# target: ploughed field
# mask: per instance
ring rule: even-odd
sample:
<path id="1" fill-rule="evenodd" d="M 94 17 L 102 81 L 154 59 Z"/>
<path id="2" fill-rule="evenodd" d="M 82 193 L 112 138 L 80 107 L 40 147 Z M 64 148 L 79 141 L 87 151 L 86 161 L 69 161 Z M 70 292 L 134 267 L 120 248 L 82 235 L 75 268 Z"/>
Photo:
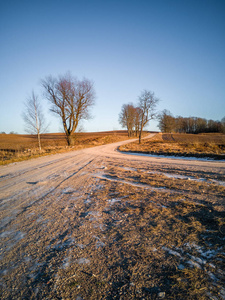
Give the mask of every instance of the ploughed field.
<path id="1" fill-rule="evenodd" d="M 147 140 L 142 140 L 141 146 L 137 141 L 133 143 L 121 146 L 120 149 L 122 151 L 141 152 L 145 153 L 161 155 L 180 156 L 184 156 L 191 157 L 191 156 L 203 158 L 206 157 L 216 159 L 225 159 L 225 134 L 183 134 L 159 133 L 152 138 Z"/>
<path id="2" fill-rule="evenodd" d="M 127 139 L 127 131 L 119 130 L 117 131 L 94 132 L 88 133 L 77 133 L 74 137 L 74 142 L 73 146 L 68 147 L 67 145 L 66 138 L 64 133 L 50 133 L 41 135 L 41 144 L 42 148 L 41 155 L 39 151 L 37 136 L 35 135 L 5 134 L 0 134 L 0 164 L 7 164 L 7 163 L 19 161 L 31 158 L 38 157 L 42 155 L 51 154 L 68 151 L 74 150 L 106 144 Z"/>

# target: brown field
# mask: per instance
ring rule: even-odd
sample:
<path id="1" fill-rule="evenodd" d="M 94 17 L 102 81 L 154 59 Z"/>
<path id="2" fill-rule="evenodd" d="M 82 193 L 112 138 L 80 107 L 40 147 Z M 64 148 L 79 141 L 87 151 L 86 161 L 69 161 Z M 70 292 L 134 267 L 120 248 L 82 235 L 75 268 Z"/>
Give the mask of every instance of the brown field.
<path id="1" fill-rule="evenodd" d="M 208 157 L 216 159 L 225 159 L 225 134 L 171 134 L 167 133 L 163 134 L 159 133 L 150 139 L 143 140 L 141 145 L 136 142 L 119 147 L 121 151 L 141 152 L 145 153 L 163 155 L 189 156 L 202 157 Z"/>
<path id="2" fill-rule="evenodd" d="M 73 150 L 78 150 L 84 148 L 107 144 L 128 139 L 127 131 L 119 130 L 117 131 L 112 131 L 81 133 L 77 133 L 74 139 L 74 144 L 72 147 L 68 147 L 64 133 L 53 133 L 45 134 L 41 135 L 42 151 L 40 155 L 38 145 L 37 136 L 33 135 L 7 134 L 0 134 L 0 165 L 23 160 L 40 156 L 44 155 Z"/>

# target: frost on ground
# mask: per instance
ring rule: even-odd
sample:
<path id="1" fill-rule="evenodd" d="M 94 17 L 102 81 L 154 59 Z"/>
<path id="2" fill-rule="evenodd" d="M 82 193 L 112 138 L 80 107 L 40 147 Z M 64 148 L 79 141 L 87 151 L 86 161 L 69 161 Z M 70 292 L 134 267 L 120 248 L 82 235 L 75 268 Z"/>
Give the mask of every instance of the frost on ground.
<path id="1" fill-rule="evenodd" d="M 1 195 L 1 230 L 0 234 L 1 262 L 1 299 L 178 299 L 225 299 L 225 274 L 224 269 L 225 245 L 225 186 L 217 183 L 225 180 L 224 169 L 187 165 L 175 165 L 139 160 L 127 160 L 122 157 L 110 157 L 108 153 L 102 158 L 98 154 L 77 152 L 66 156 L 64 160 L 58 159 L 53 163 L 42 163 L 41 167 L 34 168 L 31 161 L 26 163 L 27 168 L 22 171 L 18 170 L 1 177 L 0 187 Z"/>

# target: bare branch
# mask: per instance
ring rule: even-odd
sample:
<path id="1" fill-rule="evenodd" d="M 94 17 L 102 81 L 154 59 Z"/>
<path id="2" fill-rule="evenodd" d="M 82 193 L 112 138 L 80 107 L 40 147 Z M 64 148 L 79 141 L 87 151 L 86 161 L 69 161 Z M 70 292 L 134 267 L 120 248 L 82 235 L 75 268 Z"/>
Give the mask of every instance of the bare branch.
<path id="1" fill-rule="evenodd" d="M 24 121 L 26 126 L 25 130 L 29 133 L 32 134 L 37 134 L 39 146 L 39 150 L 41 151 L 41 145 L 40 134 L 46 131 L 44 115 L 43 114 L 41 106 L 37 96 L 36 96 L 34 92 L 33 91 L 31 97 L 26 100 L 25 105 L 25 109 L 22 115 Z"/>
<path id="2" fill-rule="evenodd" d="M 51 76 L 42 81 L 42 85 L 45 91 L 46 98 L 50 101 L 52 105 L 50 110 L 55 113 L 59 115 L 62 121 L 64 130 L 66 134 L 68 145 L 71 145 L 72 141 L 72 136 L 75 132 L 78 126 L 80 120 L 90 118 L 90 114 L 89 110 L 94 104 L 95 95 L 93 83 L 89 80 L 84 78 L 84 79 L 80 81 L 73 77 L 68 73 L 67 74 L 59 77 L 58 79 Z"/>
<path id="3" fill-rule="evenodd" d="M 157 114 L 156 111 L 156 107 L 159 101 L 159 99 L 155 97 L 155 93 L 147 90 L 144 90 L 141 94 L 139 98 L 139 104 L 138 106 L 141 111 L 140 129 L 139 134 L 139 143 L 141 143 L 141 139 L 143 128 L 148 124 L 150 120 L 155 118 Z"/>

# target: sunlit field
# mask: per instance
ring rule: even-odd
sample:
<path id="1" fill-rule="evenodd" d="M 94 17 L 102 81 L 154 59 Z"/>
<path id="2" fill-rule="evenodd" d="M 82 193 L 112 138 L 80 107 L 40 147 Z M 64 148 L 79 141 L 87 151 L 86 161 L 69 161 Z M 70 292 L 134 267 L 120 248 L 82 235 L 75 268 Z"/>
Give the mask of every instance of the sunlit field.
<path id="1" fill-rule="evenodd" d="M 159 133 L 152 138 L 147 140 L 147 139 L 142 141 L 141 145 L 137 142 L 136 142 L 119 147 L 121 151 L 125 151 L 142 152 L 151 154 L 166 155 L 185 156 L 192 157 L 190 156 L 199 157 L 207 157 L 217 159 L 225 159 L 225 134 L 181 134 Z"/>
<path id="2" fill-rule="evenodd" d="M 40 156 L 41 155 L 52 154 L 65 151 L 78 150 L 84 148 L 100 145 L 102 145 L 128 139 L 127 135 L 127 131 L 120 130 L 122 131 L 107 131 L 103 132 L 83 133 L 77 133 L 74 138 L 74 145 L 70 147 L 67 146 L 66 138 L 64 133 L 53 133 L 45 134 L 41 135 L 41 141 L 42 149 L 41 153 L 39 152 L 37 136 L 33 135 L 6 134 L 0 134 L 0 164 L 4 164 Z"/>

